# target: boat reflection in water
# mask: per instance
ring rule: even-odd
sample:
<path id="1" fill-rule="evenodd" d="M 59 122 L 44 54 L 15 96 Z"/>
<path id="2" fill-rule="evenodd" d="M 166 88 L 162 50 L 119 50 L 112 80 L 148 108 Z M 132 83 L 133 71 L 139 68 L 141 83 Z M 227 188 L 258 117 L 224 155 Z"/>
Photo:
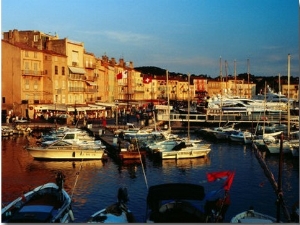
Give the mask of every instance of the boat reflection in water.
<path id="1" fill-rule="evenodd" d="M 161 160 L 161 164 L 162 168 L 174 168 L 174 166 L 180 169 L 187 169 L 203 167 L 210 165 L 211 161 L 209 156 L 201 158 L 186 159 L 174 160 Z"/>

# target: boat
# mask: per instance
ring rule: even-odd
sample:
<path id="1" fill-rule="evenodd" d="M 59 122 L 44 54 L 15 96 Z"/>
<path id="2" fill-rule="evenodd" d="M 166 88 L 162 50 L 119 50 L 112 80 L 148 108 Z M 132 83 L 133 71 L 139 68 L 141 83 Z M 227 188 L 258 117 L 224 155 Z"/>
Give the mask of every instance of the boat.
<path id="1" fill-rule="evenodd" d="M 121 150 L 119 154 L 119 157 L 121 161 L 128 160 L 134 160 L 145 159 L 146 155 L 146 151 L 141 151 L 136 149 L 133 144 L 129 144 L 131 145 L 127 148 L 121 148 Z"/>
<path id="2" fill-rule="evenodd" d="M 12 136 L 13 134 L 13 129 L 8 126 L 3 126 L 2 124 L 1 129 L 2 133 L 1 136 L 4 137 Z"/>
<path id="3" fill-rule="evenodd" d="M 280 147 L 281 145 L 280 140 L 277 139 L 276 142 L 267 144 L 266 147 L 269 153 L 272 154 L 279 154 L 280 152 Z M 282 150 L 284 154 L 287 154 L 292 153 L 291 150 L 291 146 L 289 141 L 288 140 L 284 140 L 282 144 Z"/>
<path id="4" fill-rule="evenodd" d="M 231 219 L 230 223 L 254 223 L 259 224 L 272 223 L 276 223 L 277 221 L 277 219 L 268 215 L 260 213 L 255 211 L 252 208 L 248 210 L 240 213 L 236 215 Z"/>
<path id="5" fill-rule="evenodd" d="M 234 142 L 237 142 L 245 144 L 252 144 L 253 136 L 251 132 L 247 131 L 235 131 L 237 132 L 233 132 L 229 135 L 229 139 Z"/>
<path id="6" fill-rule="evenodd" d="M 173 149 L 169 151 L 165 150 L 163 151 L 159 151 L 160 158 L 163 159 L 181 159 L 194 158 L 205 157 L 210 153 L 211 149 L 211 144 L 200 143 L 187 141 L 182 140 L 179 144 L 176 145 Z"/>
<path id="7" fill-rule="evenodd" d="M 221 222 L 225 219 L 225 214 L 230 204 L 229 192 L 235 173 L 230 171 L 217 172 L 207 173 L 207 180 L 204 181 L 212 182 L 220 179 L 227 178 L 223 186 L 217 191 L 212 191 L 206 194 L 203 186 L 198 184 L 188 183 L 170 183 L 160 184 L 149 187 L 147 197 L 146 220 L 145 222 L 152 223 L 185 223 L 192 222 L 196 223 L 213 222 Z"/>
<path id="8" fill-rule="evenodd" d="M 127 123 L 127 125 L 126 123 L 127 129 L 120 129 L 120 128 L 116 130 L 114 130 L 114 135 L 119 135 L 121 132 L 126 133 L 135 133 L 139 131 L 140 129 L 140 128 L 133 126 L 135 125 L 131 123 Z"/>
<path id="9" fill-rule="evenodd" d="M 103 144 L 102 144 L 101 140 L 95 140 L 95 138 L 88 135 L 88 133 L 84 131 L 78 129 L 74 130 L 69 130 L 63 133 L 65 134 L 60 138 L 54 139 L 56 138 L 50 139 L 47 141 L 43 141 L 41 142 L 41 146 L 48 146 L 59 140 L 71 143 L 69 144 L 79 145 L 83 147 L 86 147 L 87 145 L 91 146 L 95 146 L 96 148 L 100 147 L 100 148 L 104 149 L 107 147 Z"/>
<path id="10" fill-rule="evenodd" d="M 69 142 L 63 140 L 59 140 L 57 141 L 52 143 L 46 146 L 27 146 L 26 148 L 27 150 L 31 155 L 34 159 L 41 159 L 64 160 L 81 160 L 86 159 L 84 160 L 91 159 L 98 160 L 103 158 L 105 149 L 100 146 L 101 145 L 92 144 L 87 142 L 86 144 L 73 144 Z"/>
<path id="11" fill-rule="evenodd" d="M 64 186 L 64 176 L 62 172 L 58 172 L 56 178 L 56 183 L 47 183 L 37 187 L 19 197 L 2 209 L 2 223 L 66 223 L 74 221 L 74 217 L 73 212 L 71 206 L 71 199 L 67 192 L 65 191 Z"/>
<path id="12" fill-rule="evenodd" d="M 134 139 L 143 140 L 150 140 L 154 137 L 158 137 L 162 136 L 162 131 L 158 131 L 151 129 L 142 129 L 136 132 L 124 133 L 124 140 L 130 140 Z"/>
<path id="13" fill-rule="evenodd" d="M 292 144 L 291 146 L 291 150 L 293 157 L 299 157 L 299 141 L 298 144 Z"/>
<path id="14" fill-rule="evenodd" d="M 127 223 L 136 222 L 132 213 L 128 208 L 126 204 L 128 200 L 128 197 L 127 188 L 119 188 L 118 193 L 118 202 L 111 205 L 94 213 L 88 220 L 87 222 L 90 223 Z"/>
<path id="15" fill-rule="evenodd" d="M 299 133 L 299 129 L 298 131 L 292 132 L 290 133 L 290 137 L 289 141 L 291 148 L 292 155 L 295 157 L 299 157 L 299 139 L 300 141 Z"/>

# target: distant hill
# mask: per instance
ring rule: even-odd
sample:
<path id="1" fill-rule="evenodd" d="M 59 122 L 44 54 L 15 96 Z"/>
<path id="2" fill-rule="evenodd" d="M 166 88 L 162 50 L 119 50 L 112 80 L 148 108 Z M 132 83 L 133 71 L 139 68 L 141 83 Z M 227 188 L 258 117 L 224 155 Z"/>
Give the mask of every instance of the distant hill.
<path id="1" fill-rule="evenodd" d="M 144 66 L 142 67 L 135 67 L 134 69 L 137 71 L 141 72 L 143 74 L 148 74 L 157 75 L 161 76 L 159 75 L 164 75 L 166 74 L 166 70 L 164 69 L 158 68 L 160 67 L 150 66 Z"/>
<path id="2" fill-rule="evenodd" d="M 265 83 L 266 82 L 268 83 L 275 92 L 279 92 L 278 87 L 279 81 L 278 76 L 256 76 L 252 74 L 249 74 L 249 79 L 250 83 L 255 83 L 256 85 L 256 90 L 264 89 Z M 166 74 L 166 70 L 158 67 L 152 66 L 141 66 L 143 67 L 138 67 L 134 68 L 135 70 L 140 72 L 143 74 L 149 74 L 159 76 L 165 76 Z M 191 80 L 192 80 L 197 77 L 200 77 L 205 78 L 209 80 L 218 80 L 221 78 L 218 76 L 212 79 L 210 76 L 204 75 L 203 74 L 197 75 L 191 74 Z M 246 73 L 242 73 L 237 75 L 237 79 L 244 80 L 246 83 L 248 79 L 248 74 Z M 187 74 L 182 74 L 173 72 L 169 72 L 169 76 L 171 79 L 171 77 L 175 78 L 175 77 L 180 75 L 181 78 L 187 77 Z M 293 85 L 299 85 L 299 77 L 295 76 L 297 77 L 290 77 L 290 84 Z M 287 76 L 281 76 L 281 84 L 287 84 L 288 79 Z M 223 80 L 230 79 L 234 79 L 234 75 L 228 75 L 227 79 L 223 76 Z"/>

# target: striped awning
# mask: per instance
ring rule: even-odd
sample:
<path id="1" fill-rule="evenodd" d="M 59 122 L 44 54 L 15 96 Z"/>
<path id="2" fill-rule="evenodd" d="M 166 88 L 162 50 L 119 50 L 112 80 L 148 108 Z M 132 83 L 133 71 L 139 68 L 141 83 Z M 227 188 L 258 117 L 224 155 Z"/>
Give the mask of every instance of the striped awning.
<path id="1" fill-rule="evenodd" d="M 90 81 L 86 81 L 87 84 L 91 86 L 97 86 L 97 83 L 95 82 Z"/>
<path id="2" fill-rule="evenodd" d="M 70 66 L 69 68 L 71 72 L 71 73 L 76 74 L 85 74 L 86 73 L 85 69 L 76 67 L 72 67 Z"/>

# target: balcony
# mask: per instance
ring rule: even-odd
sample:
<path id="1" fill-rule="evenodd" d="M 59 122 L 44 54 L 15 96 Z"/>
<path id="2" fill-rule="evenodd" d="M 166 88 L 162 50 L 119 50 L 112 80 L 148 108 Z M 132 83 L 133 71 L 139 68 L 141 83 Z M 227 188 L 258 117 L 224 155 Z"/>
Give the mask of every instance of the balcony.
<path id="1" fill-rule="evenodd" d="M 44 75 L 45 75 L 44 71 L 30 70 L 22 70 L 22 75 L 25 76 L 33 76 L 40 77 Z"/>
<path id="2" fill-rule="evenodd" d="M 86 93 L 94 93 L 98 92 L 98 89 L 94 89 L 90 88 L 91 89 L 87 88 L 85 90 Z"/>
<path id="3" fill-rule="evenodd" d="M 85 75 L 75 74 L 69 74 L 69 79 L 72 80 L 83 80 L 81 81 L 86 80 L 86 76 Z"/>
<path id="4" fill-rule="evenodd" d="M 96 69 L 96 64 L 89 64 L 84 67 L 87 69 Z"/>
<path id="5" fill-rule="evenodd" d="M 72 92 L 84 92 L 85 90 L 85 88 L 81 87 L 71 87 L 67 88 L 70 89 L 67 91 Z"/>

